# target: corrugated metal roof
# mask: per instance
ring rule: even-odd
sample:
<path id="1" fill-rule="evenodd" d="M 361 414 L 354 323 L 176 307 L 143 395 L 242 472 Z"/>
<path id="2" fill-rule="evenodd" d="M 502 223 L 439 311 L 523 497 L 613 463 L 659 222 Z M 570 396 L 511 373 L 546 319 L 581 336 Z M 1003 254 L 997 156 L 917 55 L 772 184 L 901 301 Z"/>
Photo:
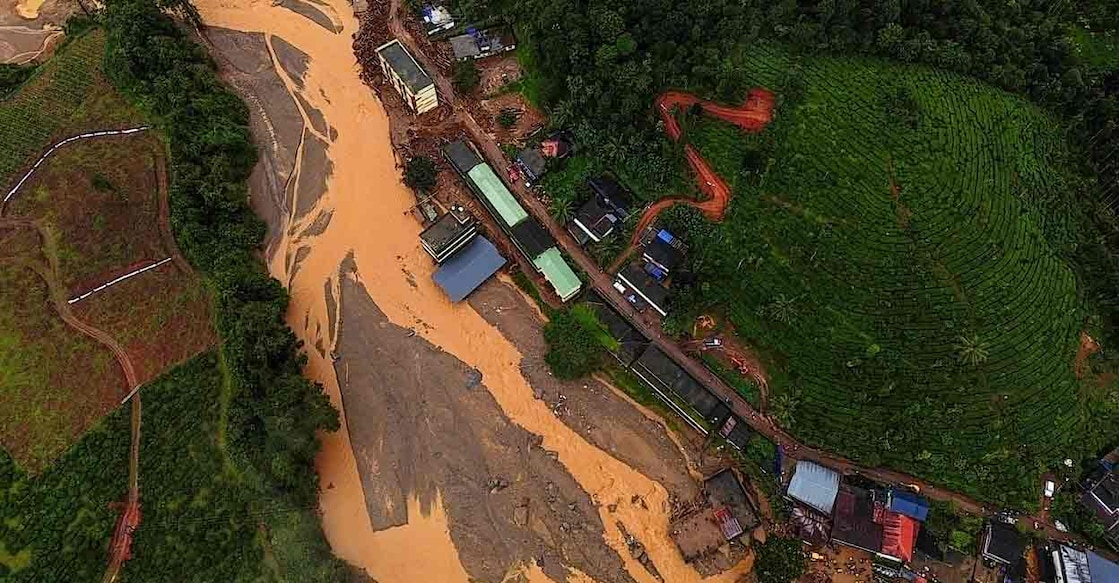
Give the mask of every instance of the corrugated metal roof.
<path id="1" fill-rule="evenodd" d="M 840 475 L 832 470 L 811 462 L 798 460 L 795 472 L 788 489 L 789 496 L 829 515 L 831 514 L 835 500 L 839 490 Z"/>
<path id="2" fill-rule="evenodd" d="M 552 247 L 537 257 L 533 262 L 553 287 L 562 301 L 566 301 L 578 293 L 581 286 L 581 282 L 578 277 L 566 262 L 557 248 Z"/>
<path id="3" fill-rule="evenodd" d="M 506 260 L 501 256 L 493 244 L 482 236 L 476 236 L 470 244 L 455 255 L 433 274 L 433 280 L 445 291 L 452 301 L 457 302 L 464 299 L 505 264 Z"/>
<path id="4" fill-rule="evenodd" d="M 507 226 L 512 227 L 527 218 L 527 214 L 497 175 L 493 171 L 488 164 L 480 164 L 469 170 L 468 175 Z"/>
<path id="5" fill-rule="evenodd" d="M 482 162 L 481 160 L 469 145 L 460 139 L 447 144 L 443 149 L 444 155 L 456 168 L 461 174 L 466 174 L 472 169 Z"/>

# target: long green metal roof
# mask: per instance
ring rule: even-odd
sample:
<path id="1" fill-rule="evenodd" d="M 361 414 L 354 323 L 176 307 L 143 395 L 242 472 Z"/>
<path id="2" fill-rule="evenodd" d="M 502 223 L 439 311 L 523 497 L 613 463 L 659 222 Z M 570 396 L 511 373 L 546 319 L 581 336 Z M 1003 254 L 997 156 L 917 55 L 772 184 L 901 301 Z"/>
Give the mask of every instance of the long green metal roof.
<path id="1" fill-rule="evenodd" d="M 508 227 L 512 227 L 528 217 L 527 213 L 516 200 L 488 164 L 483 163 L 476 166 L 467 173 L 470 178 L 480 190 L 492 207 L 496 210 Z"/>
<path id="2" fill-rule="evenodd" d="M 581 286 L 581 281 L 564 259 L 557 247 L 552 247 L 540 254 L 533 262 L 553 287 L 562 301 L 566 301 L 578 293 Z"/>

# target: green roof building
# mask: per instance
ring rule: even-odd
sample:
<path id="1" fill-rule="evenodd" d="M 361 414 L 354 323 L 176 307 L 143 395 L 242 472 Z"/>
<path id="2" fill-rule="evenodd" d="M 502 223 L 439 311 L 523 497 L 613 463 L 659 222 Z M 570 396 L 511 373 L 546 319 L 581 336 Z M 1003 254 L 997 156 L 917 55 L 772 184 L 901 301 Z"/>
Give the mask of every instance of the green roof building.
<path id="1" fill-rule="evenodd" d="M 581 288 L 581 281 L 564 259 L 557 247 L 552 247 L 536 257 L 533 263 L 552 286 L 561 300 L 565 302 L 575 296 Z"/>
<path id="2" fill-rule="evenodd" d="M 479 164 L 469 171 L 468 175 L 480 191 L 488 204 L 500 217 L 504 222 L 506 227 L 512 227 L 526 219 L 528 215 L 488 164 Z"/>

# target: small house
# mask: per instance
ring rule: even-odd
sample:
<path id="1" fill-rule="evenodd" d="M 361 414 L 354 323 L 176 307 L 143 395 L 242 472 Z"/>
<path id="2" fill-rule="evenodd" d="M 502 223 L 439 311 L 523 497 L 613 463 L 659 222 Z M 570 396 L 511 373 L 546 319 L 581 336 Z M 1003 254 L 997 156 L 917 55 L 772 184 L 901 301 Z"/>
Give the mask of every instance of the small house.
<path id="1" fill-rule="evenodd" d="M 680 265 L 684 256 L 683 243 L 666 230 L 661 229 L 644 248 L 643 257 L 647 262 L 657 266 L 663 273 L 667 274 Z"/>
<path id="2" fill-rule="evenodd" d="M 540 151 L 534 147 L 526 147 L 518 152 L 515 161 L 515 165 L 520 171 L 524 178 L 526 186 L 530 186 L 541 178 L 546 172 L 546 162 Z"/>
<path id="3" fill-rule="evenodd" d="M 614 287 L 623 297 L 641 311 L 647 308 L 651 308 L 663 317 L 667 315 L 669 291 L 661 282 L 657 280 L 654 273 L 650 273 L 647 269 L 651 264 L 643 264 L 639 262 L 631 262 L 621 271 L 616 276 Z"/>
<path id="4" fill-rule="evenodd" d="M 1092 472 L 1084 482 L 1084 492 L 1081 497 L 1081 502 L 1094 516 L 1104 529 L 1105 537 L 1115 548 L 1119 548 L 1119 468 L 1106 458 L 1100 461 L 1100 465 Z"/>
<path id="5" fill-rule="evenodd" d="M 455 26 L 455 21 L 448 9 L 441 5 L 427 5 L 422 8 L 421 13 L 425 31 L 429 37 L 443 31 L 449 30 Z"/>
<path id="6" fill-rule="evenodd" d="M 989 561 L 1006 566 L 1016 565 L 1022 557 L 1025 550 L 1025 543 L 1022 536 L 1014 525 L 992 520 L 988 522 L 983 534 L 982 557 Z"/>
<path id="7" fill-rule="evenodd" d="M 437 263 L 441 264 L 470 242 L 477 233 L 477 222 L 474 217 L 464 210 L 454 209 L 444 214 L 420 234 L 422 246 Z"/>
<path id="8" fill-rule="evenodd" d="M 593 193 L 592 197 L 577 210 L 567 225 L 567 229 L 581 246 L 591 242 L 599 242 L 611 234 L 617 225 L 621 224 L 629 215 L 629 202 L 618 183 L 607 177 L 589 178 L 587 183 Z"/>
<path id="9" fill-rule="evenodd" d="M 398 40 L 394 39 L 378 47 L 376 51 L 383 73 L 411 110 L 418 115 L 436 108 L 439 104 L 434 82 L 402 44 Z"/>
<path id="10" fill-rule="evenodd" d="M 516 46 L 516 40 L 511 30 L 507 28 L 492 28 L 483 30 L 469 29 L 466 34 L 451 37 L 449 40 L 455 61 L 476 60 L 514 50 Z"/>

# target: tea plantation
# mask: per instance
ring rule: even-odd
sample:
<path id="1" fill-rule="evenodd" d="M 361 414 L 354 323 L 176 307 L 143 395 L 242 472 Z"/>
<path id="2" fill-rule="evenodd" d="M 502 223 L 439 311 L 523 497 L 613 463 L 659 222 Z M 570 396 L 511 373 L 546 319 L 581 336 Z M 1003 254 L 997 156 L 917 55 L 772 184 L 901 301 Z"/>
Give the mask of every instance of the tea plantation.
<path id="1" fill-rule="evenodd" d="M 866 463 L 904 469 L 943 485 L 993 501 L 1036 504 L 1039 473 L 1066 457 L 1077 459 L 1097 446 L 1115 418 L 1095 384 L 1078 380 L 1073 366 L 1080 336 L 1092 314 L 1079 295 L 1075 267 L 1065 258 L 1092 232 L 1077 200 L 1078 181 L 1066 171 L 1070 163 L 1056 121 L 1025 100 L 955 74 L 864 59 L 820 57 L 796 59 L 773 46 L 745 58 L 750 83 L 775 89 L 781 100 L 774 123 L 760 135 L 746 135 L 724 123 L 682 112 L 690 140 L 736 190 L 726 221 L 714 226 L 677 207 L 665 218 L 691 240 L 693 265 L 706 283 L 680 297 L 677 324 L 705 309 L 724 311 L 742 336 L 766 354 L 774 373 L 772 411 L 798 437 Z"/>

